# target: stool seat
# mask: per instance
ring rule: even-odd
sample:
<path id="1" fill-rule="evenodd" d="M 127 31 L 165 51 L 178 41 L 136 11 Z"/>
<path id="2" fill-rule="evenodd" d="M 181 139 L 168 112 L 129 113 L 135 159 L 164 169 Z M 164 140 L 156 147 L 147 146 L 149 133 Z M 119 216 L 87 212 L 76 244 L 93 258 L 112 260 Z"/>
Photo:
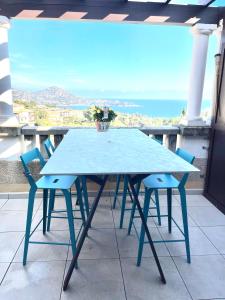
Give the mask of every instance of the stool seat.
<path id="1" fill-rule="evenodd" d="M 174 188 L 178 188 L 180 182 L 172 175 L 170 174 L 152 174 L 144 179 L 143 182 L 145 187 L 151 189 L 161 189 Z"/>
<path id="2" fill-rule="evenodd" d="M 59 175 L 48 175 L 40 178 L 36 183 L 38 189 L 70 189 L 76 180 L 77 178 L 77 176 Z"/>

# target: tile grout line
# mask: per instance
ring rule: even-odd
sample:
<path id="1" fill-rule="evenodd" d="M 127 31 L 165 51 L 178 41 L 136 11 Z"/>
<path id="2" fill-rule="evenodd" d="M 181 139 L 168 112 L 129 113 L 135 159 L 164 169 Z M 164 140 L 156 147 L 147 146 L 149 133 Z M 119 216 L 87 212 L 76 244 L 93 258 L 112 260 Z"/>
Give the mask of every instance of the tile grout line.
<path id="1" fill-rule="evenodd" d="M 213 243 L 206 234 L 201 228 L 199 225 L 199 229 L 207 239 L 215 248 L 218 252 L 218 254 L 222 255 L 223 256 L 221 252 L 219 250 Z"/>
<path id="2" fill-rule="evenodd" d="M 123 287 L 125 296 L 125 299 L 127 300 L 127 295 L 126 290 L 124 277 L 122 265 L 120 254 L 119 249 L 118 241 L 116 231 L 115 222 L 113 213 L 112 209 L 112 205 L 111 196 L 109 196 L 110 201 L 111 205 L 111 210 L 112 216 L 114 227 L 115 236 L 117 247 L 117 248 L 119 259 L 121 274 L 123 283 Z"/>
<path id="3" fill-rule="evenodd" d="M 10 199 L 6 198 L 8 199 L 2 199 L 6 201 L 0 206 L 0 211 L 8 201 Z"/>
<path id="4" fill-rule="evenodd" d="M 24 240 L 24 236 L 23 236 L 20 243 L 19 244 L 10 262 L 9 263 L 9 264 L 3 276 L 1 281 L 0 282 L 0 286 L 1 286 L 11 266 L 13 262 L 14 258 L 15 258 L 18 251 Z"/>
<path id="5" fill-rule="evenodd" d="M 64 269 L 62 279 L 61 290 L 60 291 L 59 300 L 61 300 L 62 295 L 63 291 L 64 278 L 65 278 L 66 271 L 67 261 L 68 263 L 69 252 L 70 246 L 68 246 L 67 253 L 67 257 L 66 257 Z"/>
<path id="6" fill-rule="evenodd" d="M 182 276 L 181 275 L 181 274 L 178 268 L 172 255 L 167 245 L 168 244 L 164 242 L 164 244 L 169 254 L 171 259 L 172 259 L 174 265 L 183 283 L 191 299 L 194 300 L 194 299 L 191 294 Z M 157 230 L 159 231 L 159 234 L 161 237 L 163 241 L 163 237 L 160 231 L 161 230 Z M 154 222 L 156 223 L 155 219 Z"/>
<path id="7" fill-rule="evenodd" d="M 194 299 L 191 294 L 191 293 L 188 288 L 184 279 L 183 278 L 181 273 L 178 268 L 173 256 L 171 256 L 171 258 L 176 268 L 178 273 L 180 276 L 181 280 L 182 280 L 185 287 L 187 291 L 191 298 L 191 299 L 195 300 Z"/>

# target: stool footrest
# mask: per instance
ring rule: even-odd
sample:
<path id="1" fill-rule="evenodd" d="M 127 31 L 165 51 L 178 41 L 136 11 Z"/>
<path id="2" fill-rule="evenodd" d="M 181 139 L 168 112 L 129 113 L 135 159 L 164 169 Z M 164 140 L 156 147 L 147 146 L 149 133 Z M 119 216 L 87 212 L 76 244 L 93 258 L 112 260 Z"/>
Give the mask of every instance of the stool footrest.
<path id="1" fill-rule="evenodd" d="M 165 243 L 180 242 L 185 242 L 185 239 L 175 239 L 173 240 L 153 240 L 153 243 Z M 144 244 L 147 244 L 148 242 L 149 241 L 145 241 Z"/>
<path id="2" fill-rule="evenodd" d="M 46 245 L 44 244 L 55 245 L 60 245 L 71 246 L 71 243 L 56 242 L 45 242 L 33 241 L 29 241 L 30 244 L 42 244 Z"/>

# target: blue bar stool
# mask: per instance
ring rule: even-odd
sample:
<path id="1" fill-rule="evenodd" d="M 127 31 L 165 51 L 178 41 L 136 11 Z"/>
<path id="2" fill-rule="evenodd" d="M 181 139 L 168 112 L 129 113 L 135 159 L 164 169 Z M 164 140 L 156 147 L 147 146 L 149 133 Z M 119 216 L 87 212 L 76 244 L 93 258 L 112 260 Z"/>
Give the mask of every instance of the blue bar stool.
<path id="1" fill-rule="evenodd" d="M 122 176 L 123 175 L 117 175 L 116 178 L 116 188 L 114 193 L 114 197 L 113 204 L 112 208 L 115 209 L 119 193 L 119 189 L 122 177 L 124 179 L 123 184 L 122 200 L 121 205 L 120 224 L 120 228 L 123 228 L 123 224 L 125 212 L 129 211 L 133 211 L 132 210 L 131 208 L 126 208 L 127 200 L 127 191 L 133 203 L 133 201 L 132 196 L 129 190 L 128 183 L 126 175 Z M 157 211 L 158 220 L 158 224 L 161 225 L 161 218 L 159 201 L 158 190 L 155 190 L 154 192 L 155 198 L 153 199 L 152 197 L 152 200 L 155 205 L 149 208 L 150 209 L 156 209 Z M 142 182 L 138 182 L 136 186 L 136 191 L 138 195 L 142 193 L 140 191 L 141 183 Z M 162 141 L 154 137 L 151 137 L 152 139 L 161 144 L 162 144 Z"/>
<path id="2" fill-rule="evenodd" d="M 83 198 L 82 197 L 82 193 L 83 193 L 84 199 L 85 209 L 87 217 L 88 217 L 89 213 L 89 205 L 87 187 L 86 180 L 85 176 L 81 176 L 81 181 L 82 183 L 80 188 L 80 177 L 76 182 L 76 190 L 78 190 L 78 188 L 81 192 L 78 198 L 77 199 L 79 204 L 79 197 Z M 44 141 L 44 147 L 48 156 L 48 158 L 50 158 L 56 148 L 53 145 L 50 139 L 51 138 L 49 138 Z M 51 210 L 55 209 L 54 208 L 54 206 L 55 198 L 53 194 L 52 197 L 50 195 L 50 200 L 48 218 L 48 224 L 47 228 L 49 229 L 51 220 Z M 82 198 L 81 201 L 83 201 Z"/>
<path id="3" fill-rule="evenodd" d="M 167 189 L 167 197 L 168 215 L 161 215 L 161 217 L 168 217 L 168 230 L 171 234 L 172 226 L 172 220 L 178 228 L 184 237 L 184 239 L 178 240 L 174 240 L 152 241 L 156 243 L 171 242 L 185 242 L 186 249 L 187 261 L 189 263 L 191 262 L 190 251 L 189 239 L 188 224 L 187 212 L 186 197 L 185 185 L 188 179 L 189 173 L 185 173 L 182 177 L 180 181 L 176 179 L 173 175 L 169 174 L 154 174 L 147 177 L 143 180 L 145 188 L 145 194 L 143 212 L 146 221 L 148 217 L 156 217 L 153 215 L 149 215 L 149 210 L 151 195 L 153 191 L 163 189 Z M 183 231 L 172 216 L 172 189 L 178 189 L 180 196 L 182 214 L 183 222 Z M 141 262 L 142 255 L 144 242 L 145 234 L 145 232 L 142 225 L 139 240 L 139 245 L 137 261 L 137 266 L 140 266 Z M 191 164 L 193 163 L 195 157 L 185 151 L 181 149 L 177 149 L 176 154 Z M 139 216 L 135 216 L 135 203 L 133 205 L 130 217 L 130 221 L 128 230 L 128 234 L 130 234 L 131 228 L 134 224 L 133 220 Z"/>
<path id="4" fill-rule="evenodd" d="M 30 185 L 28 204 L 27 216 L 25 237 L 24 248 L 23 261 L 23 265 L 25 265 L 27 260 L 28 249 L 29 243 L 38 244 L 68 245 L 72 246 L 73 255 L 75 255 L 76 249 L 76 242 L 74 226 L 74 221 L 72 205 L 71 196 L 70 190 L 73 184 L 77 182 L 77 176 L 43 176 L 38 180 L 36 182 L 31 174 L 29 165 L 33 160 L 38 160 L 41 168 L 45 165 L 45 161 L 40 152 L 38 148 L 36 148 L 20 156 L 24 170 L 24 173 Z M 50 189 L 50 199 L 55 195 L 55 190 L 59 190 L 57 189 L 61 190 L 65 198 L 66 204 L 66 209 L 70 235 L 71 244 L 65 243 L 48 242 L 30 241 L 30 238 L 37 228 L 43 221 L 43 234 L 47 233 L 46 232 L 47 207 L 48 205 L 48 192 Z M 43 190 L 43 217 L 38 223 L 31 233 L 31 228 L 33 213 L 33 208 L 35 199 L 36 191 L 39 189 Z M 84 224 L 85 220 L 85 217 L 83 205 L 82 201 L 80 201 L 80 206 L 81 218 Z M 78 188 L 78 194 L 80 193 Z"/>

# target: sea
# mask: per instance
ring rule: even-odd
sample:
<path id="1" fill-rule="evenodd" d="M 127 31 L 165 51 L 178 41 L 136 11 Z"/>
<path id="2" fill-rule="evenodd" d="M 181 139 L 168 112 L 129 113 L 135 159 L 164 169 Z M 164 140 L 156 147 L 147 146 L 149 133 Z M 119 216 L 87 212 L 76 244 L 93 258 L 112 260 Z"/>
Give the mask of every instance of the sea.
<path id="1" fill-rule="evenodd" d="M 183 110 L 186 110 L 187 100 L 147 100 L 139 100 L 119 99 L 115 99 L 121 103 L 125 102 L 125 105 L 109 105 L 113 110 L 124 113 L 135 114 L 139 114 L 147 116 L 154 118 L 171 118 L 180 116 Z M 210 109 L 211 105 L 211 100 L 202 100 L 202 111 Z M 87 106 L 73 105 L 68 107 L 78 110 L 85 110 L 89 107 Z M 113 103 L 113 100 L 109 99 L 110 103 Z"/>

